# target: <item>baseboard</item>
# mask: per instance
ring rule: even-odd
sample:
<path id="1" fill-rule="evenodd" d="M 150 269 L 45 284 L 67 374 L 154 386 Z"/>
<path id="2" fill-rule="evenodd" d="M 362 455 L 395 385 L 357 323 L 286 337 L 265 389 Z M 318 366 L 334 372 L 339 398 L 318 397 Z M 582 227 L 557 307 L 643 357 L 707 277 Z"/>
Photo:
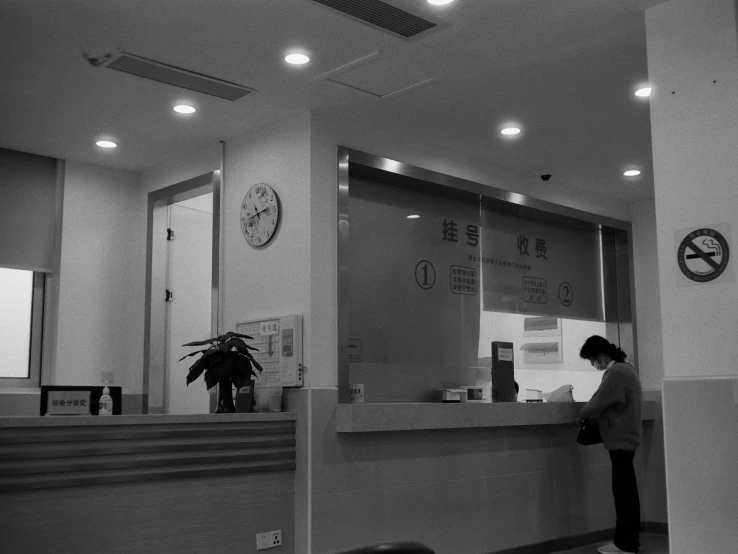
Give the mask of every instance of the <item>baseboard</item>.
<path id="1" fill-rule="evenodd" d="M 644 522 L 641 526 L 641 531 L 646 532 L 658 534 L 668 534 L 668 523 L 660 522 Z"/>
<path id="2" fill-rule="evenodd" d="M 498 550 L 488 554 L 547 554 L 576 548 L 599 542 L 605 542 L 612 539 L 615 530 L 614 528 L 586 533 L 522 546 L 509 549 Z M 641 532 L 660 533 L 668 534 L 668 524 L 656 522 L 641 522 Z"/>

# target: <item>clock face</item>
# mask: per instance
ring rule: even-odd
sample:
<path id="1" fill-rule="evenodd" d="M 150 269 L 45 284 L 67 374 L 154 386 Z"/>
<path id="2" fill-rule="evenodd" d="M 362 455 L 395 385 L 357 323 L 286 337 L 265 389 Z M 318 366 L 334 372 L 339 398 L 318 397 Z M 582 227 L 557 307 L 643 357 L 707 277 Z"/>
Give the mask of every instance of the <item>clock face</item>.
<path id="1" fill-rule="evenodd" d="M 242 231 L 248 243 L 256 247 L 264 246 L 269 242 L 276 232 L 280 217 L 279 200 L 275 191 L 268 185 L 261 183 L 252 186 L 245 196 L 241 206 L 240 219 Z"/>

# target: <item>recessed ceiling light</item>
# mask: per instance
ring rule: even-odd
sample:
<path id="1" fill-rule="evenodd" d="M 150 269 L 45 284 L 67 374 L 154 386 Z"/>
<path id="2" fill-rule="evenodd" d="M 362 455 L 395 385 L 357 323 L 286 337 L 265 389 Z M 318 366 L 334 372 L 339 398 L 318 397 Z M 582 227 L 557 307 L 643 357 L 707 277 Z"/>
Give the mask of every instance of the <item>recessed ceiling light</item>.
<path id="1" fill-rule="evenodd" d="M 623 172 L 623 175 L 627 177 L 633 177 L 637 176 L 641 174 L 640 170 L 633 169 L 631 170 L 627 170 Z"/>
<path id="2" fill-rule="evenodd" d="M 646 98 L 650 97 L 652 90 L 653 89 L 649 86 L 645 86 L 637 89 L 634 93 L 635 96 L 642 98 Z"/>
<path id="3" fill-rule="evenodd" d="M 521 133 L 521 129 L 518 127 L 503 127 L 505 128 L 501 129 L 500 133 L 504 135 L 511 136 L 517 135 Z"/>
<path id="4" fill-rule="evenodd" d="M 98 147 L 108 149 L 116 148 L 118 146 L 117 143 L 111 141 L 105 140 L 99 140 L 95 143 Z"/>
<path id="5" fill-rule="evenodd" d="M 294 53 L 296 54 L 290 54 L 285 57 L 285 61 L 290 64 L 295 65 L 303 65 L 309 63 L 310 59 L 307 55 Z"/>
<path id="6" fill-rule="evenodd" d="M 455 0 L 427 0 L 429 4 L 434 5 L 444 5 L 452 3 Z"/>
<path id="7" fill-rule="evenodd" d="M 188 105 L 181 104 L 179 105 L 175 105 L 173 108 L 174 111 L 181 114 L 192 114 L 196 112 L 196 108 L 192 106 Z"/>
<path id="8" fill-rule="evenodd" d="M 414 215 L 409 215 L 408 214 L 407 219 L 416 219 L 420 218 L 420 216 L 416 214 L 412 214 Z"/>

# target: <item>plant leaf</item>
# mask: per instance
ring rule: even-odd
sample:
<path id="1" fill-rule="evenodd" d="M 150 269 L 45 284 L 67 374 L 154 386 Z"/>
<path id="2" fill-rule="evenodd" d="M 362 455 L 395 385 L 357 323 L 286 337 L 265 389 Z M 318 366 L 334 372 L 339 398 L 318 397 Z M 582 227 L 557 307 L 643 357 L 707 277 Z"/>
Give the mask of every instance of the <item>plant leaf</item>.
<path id="1" fill-rule="evenodd" d="M 218 338 L 219 341 L 224 342 L 234 337 L 238 337 L 253 340 L 253 337 L 243 334 L 241 334 L 233 332 L 229 332 L 219 337 Z"/>
<path id="2" fill-rule="evenodd" d="M 207 370 L 204 376 L 204 377 L 206 384 L 207 389 L 209 390 L 214 386 L 216 385 L 217 381 L 211 370 Z"/>
<path id="3" fill-rule="evenodd" d="M 262 366 L 256 361 L 253 357 L 249 356 L 250 361 L 253 366 L 257 369 L 260 374 L 263 370 Z"/>
<path id="4" fill-rule="evenodd" d="M 208 344 L 214 343 L 219 339 L 217 338 L 213 338 L 205 340 L 187 343 L 182 345 L 183 347 L 198 346 L 202 346 Z"/>
<path id="5" fill-rule="evenodd" d="M 205 349 L 203 350 L 195 351 L 188 354 L 179 359 L 178 361 L 181 361 L 188 357 L 193 356 L 197 354 L 208 352 L 211 349 Z"/>
<path id="6" fill-rule="evenodd" d="M 228 340 L 225 344 L 229 346 L 229 348 L 235 348 L 239 353 L 250 356 L 249 350 L 258 351 L 258 349 L 254 347 L 248 345 L 240 338 L 233 337 Z"/>
<path id="7" fill-rule="evenodd" d="M 190 367 L 186 380 L 187 385 L 188 385 L 199 377 L 204 371 L 208 369 L 208 357 L 203 356 L 203 357 L 199 359 Z"/>

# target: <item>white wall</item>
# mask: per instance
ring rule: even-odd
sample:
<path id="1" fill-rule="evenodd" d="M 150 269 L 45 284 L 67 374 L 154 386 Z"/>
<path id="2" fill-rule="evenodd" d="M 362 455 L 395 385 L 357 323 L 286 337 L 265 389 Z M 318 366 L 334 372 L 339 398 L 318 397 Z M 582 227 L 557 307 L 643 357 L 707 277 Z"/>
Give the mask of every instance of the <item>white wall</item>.
<path id="1" fill-rule="evenodd" d="M 219 169 L 221 162 L 221 147 L 218 143 L 195 152 L 181 153 L 179 159 L 165 165 L 149 169 L 142 174 L 143 191 L 142 200 L 145 211 L 148 193 Z"/>
<path id="2" fill-rule="evenodd" d="M 302 315 L 304 324 L 304 352 L 311 353 L 311 337 L 310 299 L 311 289 L 310 262 L 311 248 L 309 231 L 311 210 L 309 148 L 310 116 L 306 113 L 298 117 L 263 128 L 255 132 L 227 141 L 226 151 L 224 199 L 225 251 L 224 270 L 225 330 L 235 330 L 236 322 L 278 315 Z M 282 209 L 281 222 L 276 235 L 265 248 L 253 248 L 245 240 L 240 225 L 240 210 L 243 199 L 249 188 L 256 183 L 268 183 L 279 195 Z M 306 363 L 309 376 L 312 364 L 308 356 Z"/>
<path id="3" fill-rule="evenodd" d="M 664 374 L 662 339 L 661 312 L 655 212 L 655 200 L 647 200 L 630 205 L 633 236 L 633 252 L 634 268 L 638 355 L 637 365 L 643 388 L 660 390 Z"/>
<path id="4" fill-rule="evenodd" d="M 139 210 L 140 174 L 72 162 L 66 162 L 59 301 L 59 322 L 57 346 L 55 384 L 94 385 L 101 383 L 101 369 L 114 368 L 116 384 L 121 385 L 125 393 L 141 392 L 144 290 L 143 283 L 144 253 L 135 237 L 145 226 L 145 214 Z"/>

